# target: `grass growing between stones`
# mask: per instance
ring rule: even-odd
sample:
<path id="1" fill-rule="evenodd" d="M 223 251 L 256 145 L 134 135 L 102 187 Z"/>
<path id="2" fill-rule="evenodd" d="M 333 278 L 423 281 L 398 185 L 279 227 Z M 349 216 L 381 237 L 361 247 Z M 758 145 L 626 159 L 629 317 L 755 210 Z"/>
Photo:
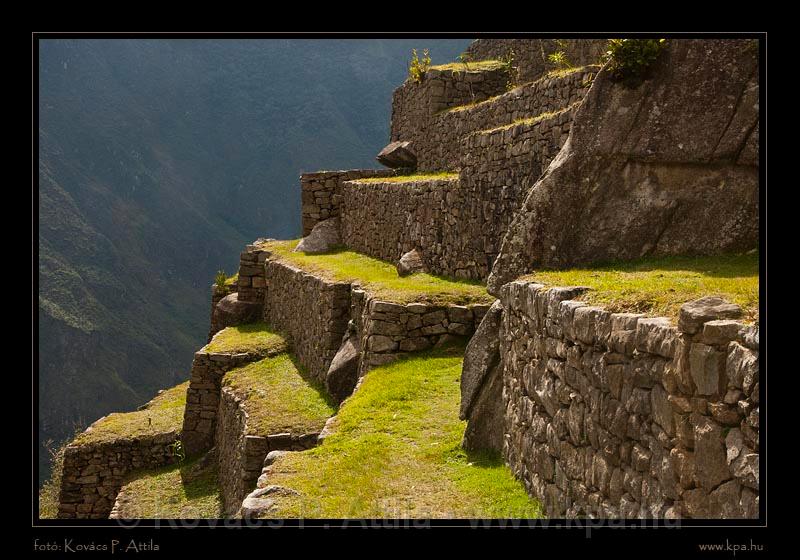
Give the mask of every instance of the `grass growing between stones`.
<path id="1" fill-rule="evenodd" d="M 131 438 L 168 432 L 181 429 L 183 422 L 183 414 L 186 401 L 186 393 L 189 382 L 187 381 L 163 392 L 147 404 L 145 409 L 124 413 L 113 413 L 100 420 L 73 440 L 73 444 L 81 445 L 89 443 L 97 443 L 111 441 L 123 438 Z"/>
<path id="2" fill-rule="evenodd" d="M 404 277 L 399 276 L 393 264 L 344 249 L 325 254 L 313 255 L 292 252 L 299 240 L 268 242 L 265 247 L 281 260 L 304 270 L 318 274 L 331 280 L 356 283 L 380 299 L 401 303 L 416 302 L 467 304 L 472 303 L 490 303 L 494 301 L 482 283 L 470 281 L 457 281 L 423 273 L 419 273 Z"/>
<path id="3" fill-rule="evenodd" d="M 279 352 L 287 349 L 287 342 L 282 336 L 271 330 L 266 323 L 258 322 L 225 328 L 215 335 L 209 344 L 204 347 L 203 351 L 210 353 Z"/>
<path id="4" fill-rule="evenodd" d="M 533 117 L 515 120 L 511 123 L 493 128 L 480 131 L 478 134 L 486 134 L 502 130 L 506 130 L 521 125 L 532 125 L 559 115 L 560 114 L 571 110 L 581 102 L 577 102 L 577 103 L 556 111 L 550 111 L 542 113 Z"/>
<path id="5" fill-rule="evenodd" d="M 713 295 L 722 297 L 741 306 L 747 320 L 758 321 L 759 291 L 758 252 L 748 254 L 700 257 L 683 256 L 646 259 L 559 271 L 540 271 L 523 278 L 554 286 L 586 286 L 591 289 L 580 299 L 600 305 L 613 312 L 630 311 L 677 318 L 680 307 L 686 302 L 705 296 Z"/>
<path id="6" fill-rule="evenodd" d="M 196 468 L 199 458 L 183 463 L 135 473 L 129 479 L 123 486 L 118 497 L 118 513 L 120 518 L 129 519 L 186 519 L 223 518 L 222 505 L 215 463 L 201 470 Z"/>
<path id="7" fill-rule="evenodd" d="M 275 462 L 268 482 L 300 491 L 299 497 L 279 497 L 276 509 L 269 512 L 270 517 L 355 518 L 486 518 L 501 517 L 528 518 L 541 516 L 539 504 L 530 498 L 497 455 L 469 455 L 459 446 L 466 426 L 458 417 L 463 346 L 418 353 L 411 358 L 371 370 L 356 393 L 342 405 L 330 435 L 321 446 L 305 452 L 284 455 Z"/>
<path id="8" fill-rule="evenodd" d="M 309 379 L 289 354 L 284 353 L 272 358 L 267 358 L 229 371 L 223 378 L 223 386 L 231 387 L 237 395 L 242 398 L 242 406 L 248 415 L 248 434 L 261 436 L 287 432 L 295 434 L 319 432 L 329 417 L 335 414 L 336 406 L 327 395 L 323 387 Z"/>
<path id="9" fill-rule="evenodd" d="M 407 175 L 401 175 L 389 177 L 376 177 L 354 180 L 353 182 L 370 184 L 381 183 L 405 183 L 423 181 L 443 180 L 452 181 L 458 180 L 459 176 L 458 173 L 442 172 L 436 173 L 417 174 Z"/>

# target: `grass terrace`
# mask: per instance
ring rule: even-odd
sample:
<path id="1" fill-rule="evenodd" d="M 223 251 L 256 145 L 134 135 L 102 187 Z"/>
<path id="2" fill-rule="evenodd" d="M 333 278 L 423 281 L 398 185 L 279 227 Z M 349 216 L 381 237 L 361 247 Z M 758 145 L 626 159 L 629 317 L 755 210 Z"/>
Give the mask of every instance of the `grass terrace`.
<path id="1" fill-rule="evenodd" d="M 487 134 L 503 130 L 507 130 L 516 126 L 523 125 L 532 125 L 571 110 L 580 102 L 574 104 L 557 111 L 553 111 L 545 112 L 530 118 L 518 119 L 508 124 L 485 130 L 479 131 L 478 134 Z"/>
<path id="2" fill-rule="evenodd" d="M 488 59 L 488 60 L 464 62 L 455 62 L 439 65 L 431 66 L 429 70 L 449 71 L 460 72 L 475 72 L 496 70 L 508 67 L 508 64 L 502 61 L 494 59 Z"/>
<path id="3" fill-rule="evenodd" d="M 745 254 L 705 257 L 693 257 L 683 256 L 654 258 L 558 271 L 539 271 L 523 278 L 554 286 L 586 286 L 590 288 L 580 299 L 603 306 L 612 312 L 638 312 L 677 319 L 680 307 L 686 302 L 705 296 L 713 295 L 722 297 L 741 306 L 746 320 L 757 323 L 759 315 L 759 257 L 757 251 Z"/>
<path id="4" fill-rule="evenodd" d="M 219 518 L 223 517 L 222 505 L 215 464 L 199 470 L 199 458 L 182 463 L 136 473 L 131 475 L 121 489 L 118 500 L 120 518 L 129 519 L 171 519 L 182 518 L 186 519 Z"/>
<path id="5" fill-rule="evenodd" d="M 186 399 L 186 393 L 189 382 L 187 381 L 161 393 L 149 402 L 144 409 L 125 413 L 113 413 L 95 423 L 90 429 L 82 433 L 74 439 L 73 444 L 79 445 L 111 441 L 123 438 L 132 438 L 168 432 L 181 429 L 183 422 L 183 416 Z"/>
<path id="6" fill-rule="evenodd" d="M 225 328 L 214 336 L 209 344 L 204 347 L 203 351 L 210 353 L 275 353 L 285 351 L 288 347 L 286 340 L 280 335 L 271 330 L 266 323 L 260 322 L 229 327 Z"/>
<path id="7" fill-rule="evenodd" d="M 454 181 L 459 179 L 459 173 L 443 172 L 433 173 L 394 176 L 388 177 L 376 177 L 360 179 L 351 181 L 357 183 L 373 184 L 378 183 L 406 183 L 424 181 L 444 180 L 445 181 Z"/>
<path id="8" fill-rule="evenodd" d="M 575 73 L 582 72 L 593 70 L 598 70 L 603 66 L 600 64 L 593 64 L 577 67 L 563 68 L 559 68 L 551 70 L 546 74 L 545 78 L 564 77 Z"/>
<path id="9" fill-rule="evenodd" d="M 458 419 L 463 347 L 456 346 L 417 354 L 413 357 L 371 370 L 358 391 L 342 405 L 331 434 L 321 446 L 304 452 L 285 455 L 275 463 L 268 483 L 288 487 L 301 492 L 298 497 L 278 497 L 277 508 L 268 512 L 270 517 L 355 518 L 528 518 L 541 516 L 539 504 L 528 496 L 522 484 L 516 481 L 499 456 L 485 454 L 469 455 L 460 447 L 466 423 Z"/>
<path id="10" fill-rule="evenodd" d="M 299 240 L 269 242 L 262 245 L 282 261 L 302 269 L 325 277 L 330 280 L 356 283 L 379 299 L 400 303 L 425 302 L 440 304 L 448 304 L 492 303 L 495 299 L 488 294 L 483 283 L 472 281 L 458 281 L 423 273 L 419 273 L 404 277 L 399 276 L 393 264 L 345 249 L 337 250 L 327 254 L 311 255 L 293 251 Z"/>
<path id="11" fill-rule="evenodd" d="M 237 395 L 242 398 L 242 406 L 248 415 L 248 435 L 265 435 L 288 432 L 295 434 L 301 434 L 320 431 L 329 417 L 335 414 L 336 406 L 327 395 L 323 387 L 309 379 L 298 363 L 286 352 L 275 357 L 264 359 L 229 371 L 223 378 L 223 386 L 231 387 Z"/>

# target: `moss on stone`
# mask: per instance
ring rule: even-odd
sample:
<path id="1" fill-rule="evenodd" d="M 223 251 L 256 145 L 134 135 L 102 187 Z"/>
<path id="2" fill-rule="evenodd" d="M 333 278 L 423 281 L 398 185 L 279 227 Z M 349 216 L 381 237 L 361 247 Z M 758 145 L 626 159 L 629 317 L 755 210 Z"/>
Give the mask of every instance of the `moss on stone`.
<path id="1" fill-rule="evenodd" d="M 342 405 L 333 426 L 333 432 L 321 446 L 308 451 L 284 455 L 275 462 L 267 483 L 288 487 L 301 493 L 298 497 L 278 497 L 277 507 L 266 515 L 275 517 L 350 518 L 528 518 L 541 516 L 539 503 L 531 498 L 498 456 L 490 454 L 468 454 L 460 447 L 466 423 L 458 419 L 463 346 L 416 354 L 411 358 L 374 369 L 367 373 L 359 390 Z"/>
<path id="2" fill-rule="evenodd" d="M 280 433 L 304 434 L 320 431 L 328 418 L 335 413 L 335 406 L 325 392 L 323 387 L 309 378 L 298 363 L 287 352 L 274 357 L 264 359 L 229 371 L 223 378 L 223 386 L 230 387 L 242 400 L 241 405 L 248 415 L 247 430 L 249 435 L 263 436 Z"/>
<path id="3" fill-rule="evenodd" d="M 458 281 L 423 273 L 419 273 L 404 277 L 399 276 L 393 264 L 345 249 L 340 249 L 327 254 L 313 255 L 292 252 L 299 240 L 266 242 L 263 247 L 273 252 L 273 257 L 284 262 L 334 281 L 349 282 L 356 283 L 379 299 L 398 303 L 421 302 L 440 304 L 449 304 L 491 303 L 495 299 L 487 293 L 483 283 L 472 281 Z"/>
<path id="4" fill-rule="evenodd" d="M 146 405 L 144 409 L 125 413 L 113 413 L 99 420 L 73 440 L 72 445 L 83 445 L 106 442 L 127 438 L 133 438 L 154 435 L 180 430 L 183 422 L 183 414 L 186 401 L 186 392 L 190 382 L 186 381 L 158 395 Z"/>
<path id="5" fill-rule="evenodd" d="M 286 340 L 280 335 L 270 329 L 266 323 L 258 322 L 225 328 L 214 336 L 209 344 L 201 350 L 210 353 L 241 353 L 245 352 L 258 353 L 271 353 L 283 351 L 288 347 Z"/>
<path id="6" fill-rule="evenodd" d="M 746 254 L 698 257 L 682 256 L 644 259 L 633 261 L 557 271 L 540 271 L 522 278 L 554 286 L 585 286 L 591 288 L 580 299 L 603 306 L 612 312 L 638 312 L 673 318 L 677 318 L 680 307 L 687 302 L 704 296 L 713 295 L 722 297 L 741 306 L 748 320 L 757 321 L 759 309 L 759 275 L 758 252 Z"/>
<path id="7" fill-rule="evenodd" d="M 218 518 L 222 517 L 222 503 L 216 469 L 214 463 L 202 470 L 197 469 L 199 458 L 183 463 L 150 470 L 139 471 L 129 476 L 121 489 L 119 499 L 118 517 L 124 519 L 185 519 Z"/>

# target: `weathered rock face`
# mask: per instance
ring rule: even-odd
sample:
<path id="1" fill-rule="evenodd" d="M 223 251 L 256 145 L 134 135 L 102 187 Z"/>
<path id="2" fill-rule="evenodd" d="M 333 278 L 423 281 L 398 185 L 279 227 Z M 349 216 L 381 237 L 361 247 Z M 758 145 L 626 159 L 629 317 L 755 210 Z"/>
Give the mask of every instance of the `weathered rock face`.
<path id="1" fill-rule="evenodd" d="M 352 320 L 348 326 L 348 330 L 343 339 L 342 344 L 332 361 L 325 378 L 325 385 L 328 392 L 337 402 L 341 402 L 352 393 L 358 380 L 360 354 L 361 350 L 359 337 Z"/>
<path id="2" fill-rule="evenodd" d="M 340 223 L 339 218 L 330 218 L 316 224 L 308 235 L 301 240 L 294 250 L 296 252 L 303 252 L 309 254 L 318 254 L 328 252 L 341 244 Z"/>
<path id="3" fill-rule="evenodd" d="M 540 266 L 561 267 L 604 260 L 629 259 L 650 255 L 703 254 L 752 249 L 758 243 L 758 123 L 759 113 L 758 50 L 751 40 L 672 40 L 652 69 L 652 77 L 633 90 L 613 81 L 606 70 L 600 72 L 576 114 L 567 142 L 539 181 L 531 189 L 521 210 L 517 213 L 505 237 L 488 282 L 490 292 L 496 295 L 503 284 Z"/>
<path id="4" fill-rule="evenodd" d="M 487 374 L 481 387 L 473 402 L 469 413 L 468 422 L 463 439 L 462 446 L 467 450 L 485 450 L 502 451 L 504 428 L 503 379 L 502 370 L 497 363 Z"/>
<path id="5" fill-rule="evenodd" d="M 416 248 L 404 254 L 403 254 L 398 263 L 396 268 L 399 276 L 404 277 L 419 272 L 425 272 L 426 270 L 422 257 L 419 251 Z"/>
<path id="6" fill-rule="evenodd" d="M 401 168 L 415 169 L 417 165 L 417 157 L 411 148 L 411 142 L 407 141 L 394 141 L 383 148 L 376 157 L 376 160 L 383 165 L 392 169 Z"/>
<path id="7" fill-rule="evenodd" d="M 461 382 L 461 400 L 459 416 L 463 421 L 469 417 L 472 406 L 480 391 L 490 371 L 499 361 L 499 347 L 500 325 L 503 310 L 500 302 L 496 301 L 490 308 L 477 328 L 466 349 L 462 369 Z"/>
<path id="8" fill-rule="evenodd" d="M 261 313 L 262 305 L 256 302 L 243 301 L 239 300 L 238 293 L 232 293 L 221 299 L 214 309 L 213 322 L 218 331 L 227 327 L 252 322 L 258 319 Z"/>

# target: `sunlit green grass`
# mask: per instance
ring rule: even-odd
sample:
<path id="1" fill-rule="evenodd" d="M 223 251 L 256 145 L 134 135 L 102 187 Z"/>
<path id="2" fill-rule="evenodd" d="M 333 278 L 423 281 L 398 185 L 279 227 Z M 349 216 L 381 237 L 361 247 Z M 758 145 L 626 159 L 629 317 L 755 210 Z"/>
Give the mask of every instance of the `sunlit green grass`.
<path id="1" fill-rule="evenodd" d="M 186 401 L 186 393 L 189 382 L 187 381 L 165 391 L 149 402 L 146 409 L 123 413 L 112 413 L 91 427 L 91 431 L 83 432 L 74 440 L 73 444 L 81 445 L 149 435 L 154 435 L 181 429 L 183 422 L 183 414 Z"/>
<path id="2" fill-rule="evenodd" d="M 279 352 L 287 349 L 287 341 L 280 335 L 271 330 L 266 323 L 259 322 L 228 327 L 217 333 L 209 344 L 204 347 L 203 351 L 211 353 L 268 352 Z"/>
<path id="3" fill-rule="evenodd" d="M 242 400 L 241 405 L 248 415 L 247 430 L 249 434 L 262 436 L 287 432 L 295 434 L 319 432 L 328 418 L 335 413 L 335 406 L 321 386 L 308 378 L 289 354 L 284 353 L 274 357 L 264 359 L 229 371 L 223 378 L 223 386 L 231 387 Z"/>
<path id="4" fill-rule="evenodd" d="M 483 134 L 509 129 L 519 125 L 532 125 L 545 120 L 549 119 L 574 108 L 577 103 L 556 111 L 551 111 L 545 112 L 530 118 L 517 119 L 511 123 L 485 130 L 479 132 Z"/>
<path id="5" fill-rule="evenodd" d="M 404 277 L 398 275 L 395 265 L 351 251 L 344 249 L 337 250 L 327 254 L 311 255 L 292 251 L 299 240 L 267 242 L 264 247 L 272 251 L 274 256 L 285 262 L 335 281 L 350 282 L 357 283 L 380 299 L 402 303 L 419 301 L 419 302 L 464 304 L 473 303 L 490 303 L 494 300 L 486 291 L 485 287 L 482 283 L 470 281 L 457 281 L 423 273 L 419 273 Z"/>
<path id="6" fill-rule="evenodd" d="M 488 60 L 463 62 L 455 62 L 439 65 L 431 66 L 428 70 L 435 70 L 446 71 L 448 70 L 461 72 L 470 71 L 488 71 L 501 69 L 508 66 L 505 62 L 493 59 Z"/>
<path id="7" fill-rule="evenodd" d="M 686 256 L 642 259 L 634 261 L 558 271 L 539 271 L 523 278 L 554 286 L 586 286 L 591 288 L 581 299 L 604 306 L 614 312 L 631 311 L 676 318 L 681 306 L 688 301 L 710 295 L 720 296 L 742 307 L 748 320 L 754 321 L 758 320 L 759 292 L 758 252 L 749 254 L 706 257 L 690 257 Z"/>
<path id="8" fill-rule="evenodd" d="M 193 473 L 198 458 L 187 462 L 145 471 L 138 471 L 130 475 L 121 490 L 119 504 L 119 518 L 130 519 L 179 519 L 222 518 L 222 503 L 216 469 L 213 463 L 201 472 Z"/>
<path id="9" fill-rule="evenodd" d="M 459 176 L 458 173 L 442 172 L 432 173 L 405 175 L 386 177 L 377 177 L 367 178 L 351 181 L 353 182 L 370 184 L 379 183 L 405 183 L 421 181 L 446 180 L 449 181 L 458 180 Z"/>
<path id="10" fill-rule="evenodd" d="M 541 516 L 538 502 L 530 498 L 498 456 L 490 454 L 468 455 L 460 446 L 466 424 L 458 418 L 463 347 L 419 353 L 412 358 L 374 369 L 367 373 L 359 390 L 342 405 L 333 427 L 333 432 L 319 448 L 283 456 L 274 465 L 268 483 L 289 487 L 300 492 L 299 497 L 281 497 L 277 509 L 268 513 L 274 517 L 358 518 L 407 517 L 470 518 L 528 518 Z"/>

